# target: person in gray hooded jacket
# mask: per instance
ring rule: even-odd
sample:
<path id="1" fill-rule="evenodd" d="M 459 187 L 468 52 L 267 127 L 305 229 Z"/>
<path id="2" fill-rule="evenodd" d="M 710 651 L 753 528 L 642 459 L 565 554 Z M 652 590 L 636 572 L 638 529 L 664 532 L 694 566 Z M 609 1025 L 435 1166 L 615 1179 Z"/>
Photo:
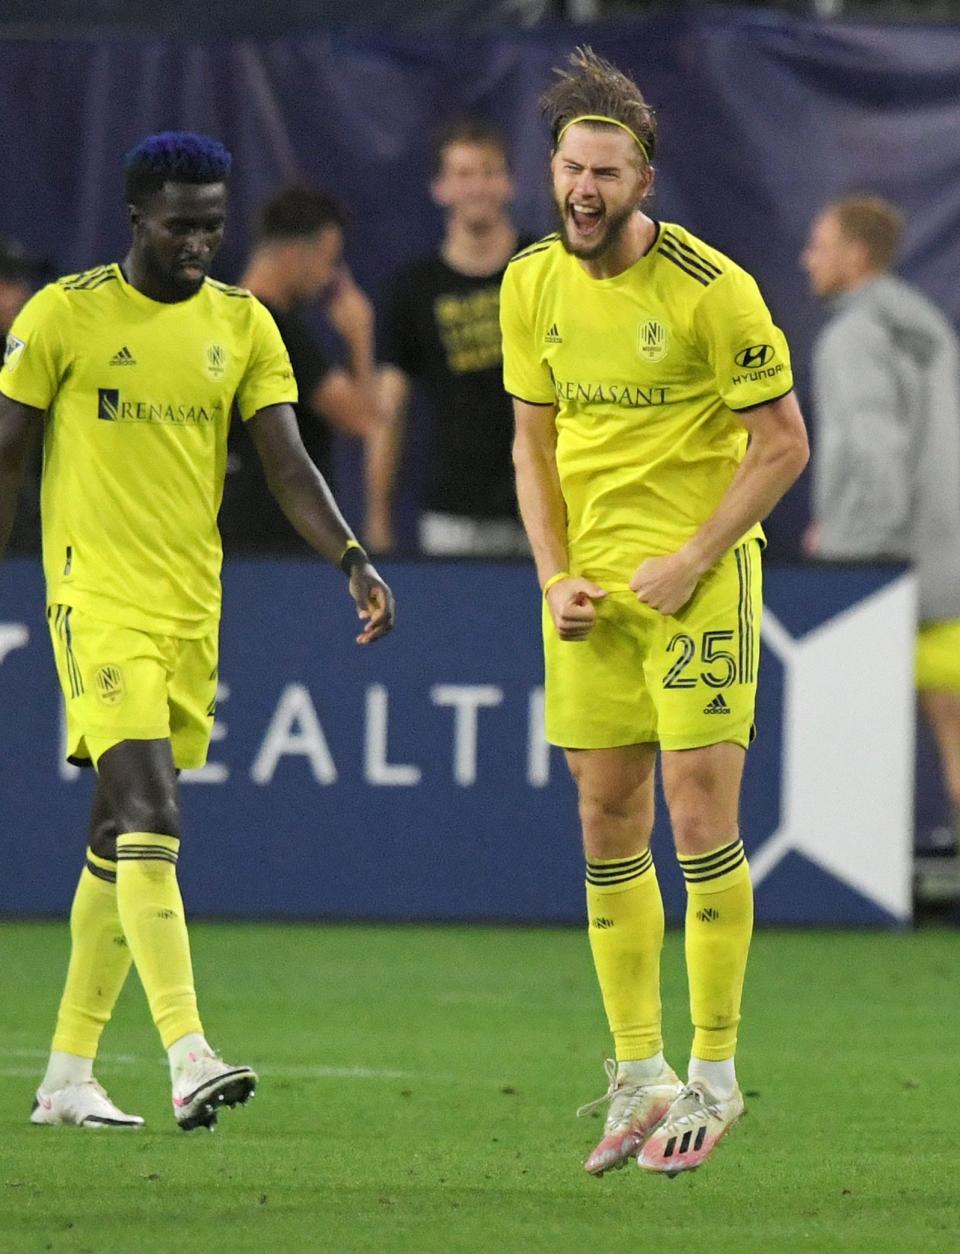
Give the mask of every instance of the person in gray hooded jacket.
<path id="1" fill-rule="evenodd" d="M 815 295 L 832 301 L 832 314 L 816 342 L 812 361 L 816 442 L 813 457 L 813 520 L 803 542 L 807 554 L 828 559 L 898 559 L 913 563 L 918 581 L 917 685 L 922 709 L 938 745 L 944 782 L 960 832 L 960 342 L 950 322 L 922 293 L 891 273 L 904 222 L 896 208 L 877 197 L 847 198 L 827 206 L 814 221 L 802 260 Z"/>

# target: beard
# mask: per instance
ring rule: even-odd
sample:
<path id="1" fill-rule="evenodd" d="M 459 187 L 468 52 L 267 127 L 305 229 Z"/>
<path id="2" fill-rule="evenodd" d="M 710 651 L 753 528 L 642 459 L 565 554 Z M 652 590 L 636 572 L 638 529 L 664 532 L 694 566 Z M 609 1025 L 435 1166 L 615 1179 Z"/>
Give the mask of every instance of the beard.
<path id="1" fill-rule="evenodd" d="M 162 259 L 151 248 L 143 251 L 143 265 L 149 277 L 158 289 L 167 293 L 167 298 L 175 302 L 188 299 L 197 293 L 203 285 L 207 277 L 206 266 L 200 277 L 185 274 L 179 267 L 178 261 L 171 263 Z"/>
<path id="2" fill-rule="evenodd" d="M 637 206 L 628 206 L 612 214 L 605 212 L 605 218 L 596 241 L 587 241 L 583 242 L 572 239 L 568 233 L 569 217 L 566 204 L 560 205 L 554 199 L 553 206 L 562 245 L 569 254 L 583 260 L 596 260 L 614 250 L 620 242 L 628 223 L 637 210 Z"/>

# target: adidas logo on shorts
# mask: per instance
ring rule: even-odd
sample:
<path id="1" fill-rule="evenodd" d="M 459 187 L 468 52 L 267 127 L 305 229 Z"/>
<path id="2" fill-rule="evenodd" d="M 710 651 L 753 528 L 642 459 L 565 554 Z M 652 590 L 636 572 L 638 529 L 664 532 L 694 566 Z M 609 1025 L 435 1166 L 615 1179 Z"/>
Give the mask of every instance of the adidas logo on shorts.
<path id="1" fill-rule="evenodd" d="M 703 709 L 703 714 L 729 714 L 731 711 L 722 695 L 718 693 L 716 697 Z"/>

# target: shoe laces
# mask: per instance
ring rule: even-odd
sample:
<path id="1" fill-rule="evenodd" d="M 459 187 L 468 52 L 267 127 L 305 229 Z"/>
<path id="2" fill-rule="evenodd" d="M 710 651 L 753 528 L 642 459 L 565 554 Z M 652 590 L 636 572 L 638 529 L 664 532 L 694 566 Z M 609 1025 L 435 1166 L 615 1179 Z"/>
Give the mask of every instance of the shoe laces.
<path id="1" fill-rule="evenodd" d="M 604 1095 L 577 1108 L 577 1117 L 583 1117 L 609 1104 L 610 1108 L 607 1120 L 607 1132 L 629 1121 L 633 1115 L 638 1101 L 644 1097 L 647 1090 L 655 1085 L 657 1081 L 646 1081 L 637 1083 L 621 1082 L 618 1078 L 618 1065 L 615 1059 L 605 1059 L 604 1065 L 608 1080 L 608 1089 Z"/>
<path id="2" fill-rule="evenodd" d="M 709 1101 L 703 1089 L 698 1084 L 687 1084 L 682 1087 L 665 1122 L 671 1125 L 690 1126 L 702 1119 L 705 1114 L 718 1119 L 722 1118 L 720 1103 Z"/>

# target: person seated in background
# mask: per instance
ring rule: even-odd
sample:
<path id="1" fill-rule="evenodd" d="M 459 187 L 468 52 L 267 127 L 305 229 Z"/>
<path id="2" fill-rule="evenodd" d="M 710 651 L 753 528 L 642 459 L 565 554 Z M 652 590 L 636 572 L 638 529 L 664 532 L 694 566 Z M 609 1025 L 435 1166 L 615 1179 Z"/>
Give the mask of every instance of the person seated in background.
<path id="1" fill-rule="evenodd" d="M 502 356 L 499 317 L 499 286 L 510 256 L 531 241 L 519 235 L 507 211 L 513 192 L 505 141 L 497 129 L 484 121 L 466 120 L 449 124 L 438 137 L 430 195 L 445 213 L 445 231 L 439 248 L 403 266 L 396 274 L 383 313 L 378 346 L 383 424 L 368 437 L 366 539 L 372 550 L 386 552 L 396 547 L 392 505 L 412 384 L 423 386 L 431 423 L 424 508 L 419 520 L 419 548 L 426 555 L 507 557 L 530 554 L 517 513 L 511 452 L 513 416 L 501 383 Z"/>
<path id="2" fill-rule="evenodd" d="M 261 208 L 255 246 L 240 283 L 270 309 L 289 354 L 300 397 L 296 409 L 301 435 L 310 456 L 328 483 L 333 480 L 333 443 L 336 432 L 359 438 L 369 434 L 376 422 L 376 394 L 374 374 L 374 315 L 372 303 L 353 279 L 343 260 L 345 218 L 336 201 L 318 189 L 296 185 L 283 188 Z M 270 494 L 259 460 L 242 423 L 234 423 L 229 437 L 228 466 L 220 524 L 227 551 L 309 553 L 309 546 L 292 530 Z M 346 346 L 347 365 L 334 365 L 328 360 L 306 316 L 306 306 L 320 300 L 324 317 Z"/>
<path id="3" fill-rule="evenodd" d="M 831 316 L 816 341 L 812 365 L 816 440 L 813 458 L 813 520 L 803 542 L 806 554 L 827 559 L 895 559 L 912 563 L 917 574 L 919 627 L 916 654 L 916 679 L 921 709 L 936 741 L 945 787 L 954 813 L 953 853 L 960 828 L 960 341 L 947 319 L 921 292 L 890 272 L 902 236 L 903 220 L 897 208 L 877 197 L 847 198 L 827 206 L 814 221 L 802 260 L 814 294 L 832 302 Z"/>
<path id="4" fill-rule="evenodd" d="M 0 351 L 0 362 L 5 357 L 9 332 L 17 315 L 32 293 L 48 275 L 48 268 L 45 262 L 30 255 L 20 242 L 8 237 L 0 237 Z M 8 545 L 8 552 L 35 554 L 40 552 L 40 521 L 39 502 L 41 467 L 41 451 L 38 443 L 32 450 L 24 475 L 23 499 L 19 508 Z"/>

